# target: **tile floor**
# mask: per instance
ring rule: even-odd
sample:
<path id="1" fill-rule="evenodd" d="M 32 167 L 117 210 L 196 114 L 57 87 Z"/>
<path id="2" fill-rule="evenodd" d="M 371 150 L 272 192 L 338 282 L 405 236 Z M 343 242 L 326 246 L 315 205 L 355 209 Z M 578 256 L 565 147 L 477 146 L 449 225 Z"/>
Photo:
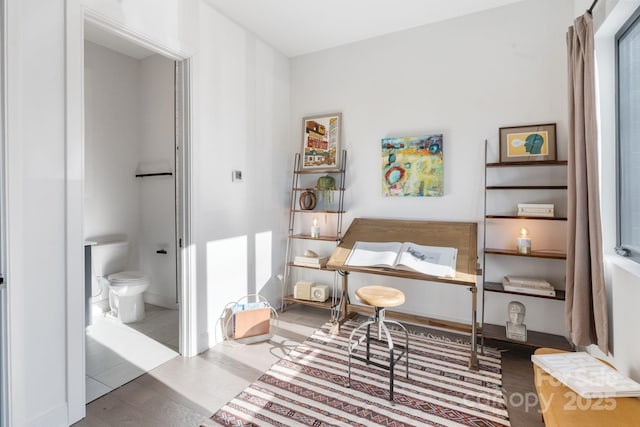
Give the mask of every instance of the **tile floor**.
<path id="1" fill-rule="evenodd" d="M 95 314 L 92 319 L 92 324 L 87 328 L 86 339 L 86 399 L 88 403 L 113 390 L 166 362 L 178 356 L 178 311 L 145 304 L 146 315 L 144 321 L 127 324 L 123 324 L 103 314 Z"/>

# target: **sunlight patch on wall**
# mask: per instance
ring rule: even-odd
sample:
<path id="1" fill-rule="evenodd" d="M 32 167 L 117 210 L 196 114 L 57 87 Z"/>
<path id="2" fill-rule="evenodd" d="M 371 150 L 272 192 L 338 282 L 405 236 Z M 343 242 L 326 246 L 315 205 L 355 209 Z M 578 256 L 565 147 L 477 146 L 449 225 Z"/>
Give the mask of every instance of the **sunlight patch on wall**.
<path id="1" fill-rule="evenodd" d="M 272 231 L 266 231 L 261 233 L 257 233 L 255 236 L 255 283 L 258 290 L 271 279 L 273 274 L 272 269 Z"/>
<path id="2" fill-rule="evenodd" d="M 228 302 L 236 301 L 246 294 L 248 274 L 247 269 L 248 262 L 247 247 L 247 235 L 206 242 L 206 275 L 208 307 L 217 307 Z"/>

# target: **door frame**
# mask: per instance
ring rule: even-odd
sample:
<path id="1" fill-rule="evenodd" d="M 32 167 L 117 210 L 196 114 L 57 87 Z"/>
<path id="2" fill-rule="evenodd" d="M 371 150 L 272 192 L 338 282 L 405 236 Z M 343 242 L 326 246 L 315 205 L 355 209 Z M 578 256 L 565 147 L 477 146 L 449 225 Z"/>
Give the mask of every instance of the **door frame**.
<path id="1" fill-rule="evenodd" d="M 67 312 L 66 326 L 67 332 L 67 386 L 68 420 L 71 424 L 85 417 L 86 410 L 85 383 L 85 321 L 83 227 L 84 151 L 84 24 L 87 20 L 121 38 L 141 46 L 176 62 L 176 83 L 174 87 L 176 95 L 176 247 L 179 254 L 176 261 L 179 281 L 179 349 L 182 356 L 189 357 L 196 355 L 197 333 L 195 315 L 195 283 L 193 271 L 195 261 L 191 252 L 191 183 L 192 89 L 192 72 L 190 54 L 175 50 L 108 17 L 95 10 L 81 5 L 80 0 L 67 0 L 66 15 L 66 168 L 66 212 Z"/>
<path id="2" fill-rule="evenodd" d="M 5 0 L 0 0 L 0 21 L 2 28 L 0 35 L 0 272 L 1 276 L 0 287 L 0 427 L 8 427 L 10 422 L 9 387 L 9 378 L 10 372 L 8 362 L 8 312 L 7 293 L 5 281 L 6 273 L 6 256 L 7 252 L 6 239 L 7 234 L 6 221 L 6 189 L 5 185 L 6 179 L 6 113 L 7 109 L 6 98 L 6 45 L 7 35 L 6 4 Z"/>

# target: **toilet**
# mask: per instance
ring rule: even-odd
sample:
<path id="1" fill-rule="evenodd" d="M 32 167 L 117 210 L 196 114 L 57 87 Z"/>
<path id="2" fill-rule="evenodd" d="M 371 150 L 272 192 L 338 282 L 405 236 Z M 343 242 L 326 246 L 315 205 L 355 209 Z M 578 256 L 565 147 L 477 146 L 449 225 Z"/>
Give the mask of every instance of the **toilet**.
<path id="1" fill-rule="evenodd" d="M 149 278 L 141 272 L 125 270 L 127 266 L 127 258 L 129 246 L 127 241 L 120 240 L 112 241 L 96 239 L 97 243 L 92 246 L 92 276 L 97 283 L 106 284 L 109 290 L 109 315 L 124 323 L 130 323 L 143 320 L 145 316 L 143 293 L 149 288 Z"/>
<path id="2" fill-rule="evenodd" d="M 129 323 L 143 320 L 145 316 L 143 294 L 149 286 L 149 279 L 143 274 L 136 271 L 124 271 L 108 275 L 107 278 L 109 289 L 109 297 L 110 315 L 118 319 L 123 323 Z"/>

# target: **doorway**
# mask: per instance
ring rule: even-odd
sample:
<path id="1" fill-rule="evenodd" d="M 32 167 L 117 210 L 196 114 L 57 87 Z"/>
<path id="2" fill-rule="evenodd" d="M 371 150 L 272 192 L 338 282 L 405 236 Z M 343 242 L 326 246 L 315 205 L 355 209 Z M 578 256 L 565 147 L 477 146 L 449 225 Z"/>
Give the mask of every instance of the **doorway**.
<path id="1" fill-rule="evenodd" d="M 184 185 L 188 164 L 185 154 L 188 141 L 184 131 L 189 118 L 183 104 L 188 92 L 184 70 L 189 64 L 144 46 L 93 20 L 84 20 L 84 166 L 83 217 L 85 245 L 85 302 L 87 325 L 85 341 L 86 369 L 85 386 L 87 403 L 185 351 L 186 338 L 182 330 L 184 311 L 182 300 L 182 244 L 186 227 L 186 193 Z M 143 312 L 127 310 L 122 296 L 114 296 L 115 281 L 113 273 L 137 271 L 136 284 L 146 283 L 142 292 Z"/>

